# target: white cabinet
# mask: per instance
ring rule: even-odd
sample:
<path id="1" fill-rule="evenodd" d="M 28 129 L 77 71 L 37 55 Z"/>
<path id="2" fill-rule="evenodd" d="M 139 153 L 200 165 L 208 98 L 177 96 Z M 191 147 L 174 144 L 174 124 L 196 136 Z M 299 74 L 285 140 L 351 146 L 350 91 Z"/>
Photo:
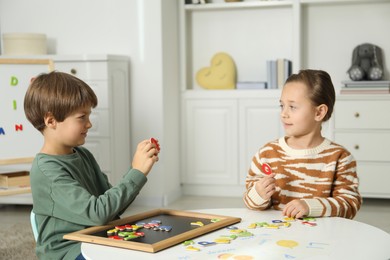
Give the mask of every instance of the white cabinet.
<path id="1" fill-rule="evenodd" d="M 130 142 L 130 114 L 129 103 L 130 99 L 129 88 L 129 64 L 128 57 L 111 55 L 44 55 L 46 56 L 21 57 L 25 59 L 49 59 L 53 60 L 55 70 L 69 73 L 81 79 L 91 86 L 98 98 L 98 106 L 92 110 L 91 118 L 92 128 L 89 130 L 85 145 L 94 155 L 101 168 L 108 176 L 109 180 L 112 184 L 116 184 L 131 165 Z M 20 194 L 9 196 L 0 196 L 0 204 L 32 204 L 31 194 Z M 21 165 L 22 169 L 31 168 L 27 165 Z M 22 58 L 20 57 L 9 57 L 12 58 Z"/>
<path id="2" fill-rule="evenodd" d="M 282 133 L 279 115 L 279 90 L 251 91 L 242 91 L 238 94 L 234 91 L 211 91 L 207 92 L 197 91 L 184 94 L 183 99 L 183 118 L 182 145 L 183 171 L 183 193 L 193 195 L 226 196 L 241 196 L 246 175 L 252 158 L 256 151 L 267 142 L 278 138 Z"/>
<path id="3" fill-rule="evenodd" d="M 200 100 L 194 99 L 189 99 L 185 104 L 185 125 L 186 129 L 185 134 L 185 153 L 186 169 L 184 173 L 183 183 L 204 184 L 214 183 L 217 184 L 237 184 L 237 178 L 238 137 L 237 120 L 237 100 L 228 99 L 224 100 L 218 99 Z"/>
<path id="4" fill-rule="evenodd" d="M 390 96 L 386 95 L 340 95 L 336 103 L 335 114 L 335 141 L 344 146 L 352 153 L 357 161 L 357 171 L 360 181 L 360 191 L 363 197 L 390 198 L 390 191 L 389 187 L 390 179 L 390 157 L 386 150 L 390 145 L 390 115 L 386 112 L 390 111 Z"/>
<path id="5" fill-rule="evenodd" d="M 239 168 L 240 184 L 244 185 L 246 176 L 247 176 L 252 158 L 259 149 L 268 142 L 276 139 L 283 135 L 283 131 L 280 119 L 279 94 L 276 92 L 274 97 L 245 98 L 239 100 L 239 121 L 238 125 L 239 129 L 239 152 L 240 150 L 239 158 L 240 166 Z"/>

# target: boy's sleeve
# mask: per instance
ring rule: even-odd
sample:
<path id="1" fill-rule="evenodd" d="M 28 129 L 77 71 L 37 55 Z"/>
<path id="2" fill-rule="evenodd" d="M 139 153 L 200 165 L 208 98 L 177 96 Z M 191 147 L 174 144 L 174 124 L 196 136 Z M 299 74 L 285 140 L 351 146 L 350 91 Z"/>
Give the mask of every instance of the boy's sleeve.
<path id="1" fill-rule="evenodd" d="M 119 183 L 100 195 L 90 193 L 75 180 L 68 175 L 60 171 L 57 173 L 61 175 L 53 182 L 50 195 L 53 202 L 53 216 L 72 222 L 87 226 L 100 225 L 104 224 L 116 218 L 120 212 L 126 209 L 129 205 L 137 196 L 147 180 L 144 174 L 139 171 L 131 168 L 129 171 Z"/>

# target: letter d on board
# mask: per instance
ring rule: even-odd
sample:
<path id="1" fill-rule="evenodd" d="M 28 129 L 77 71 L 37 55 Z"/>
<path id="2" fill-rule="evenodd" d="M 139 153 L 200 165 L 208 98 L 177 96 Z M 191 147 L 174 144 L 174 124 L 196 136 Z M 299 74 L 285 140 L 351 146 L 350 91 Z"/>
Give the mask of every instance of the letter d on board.
<path id="1" fill-rule="evenodd" d="M 11 86 L 16 86 L 18 84 L 18 80 L 15 76 L 11 76 L 11 83 L 10 81 Z"/>

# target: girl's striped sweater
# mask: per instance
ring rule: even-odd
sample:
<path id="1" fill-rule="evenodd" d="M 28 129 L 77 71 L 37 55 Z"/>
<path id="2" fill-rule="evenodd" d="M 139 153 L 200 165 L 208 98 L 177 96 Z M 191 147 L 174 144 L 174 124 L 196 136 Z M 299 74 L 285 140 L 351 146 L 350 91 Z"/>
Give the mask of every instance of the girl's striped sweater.
<path id="1" fill-rule="evenodd" d="M 290 148 L 287 144 L 284 137 L 269 143 L 260 149 L 253 158 L 246 180 L 246 190 L 244 194 L 244 201 L 247 207 L 254 210 L 263 210 L 271 207 L 280 210 L 289 202 L 295 199 L 301 199 L 305 201 L 310 209 L 309 216 L 313 217 L 330 216 L 336 216 L 352 219 L 360 208 L 362 200 L 358 190 L 358 179 L 356 171 L 356 162 L 353 157 L 344 147 L 325 139 L 322 144 L 312 149 L 308 149 L 298 150 Z M 275 178 L 276 190 L 270 200 L 264 200 L 256 191 L 254 185 L 261 178 L 265 176 L 261 166 L 265 163 L 271 167 L 273 173 L 276 173 Z"/>

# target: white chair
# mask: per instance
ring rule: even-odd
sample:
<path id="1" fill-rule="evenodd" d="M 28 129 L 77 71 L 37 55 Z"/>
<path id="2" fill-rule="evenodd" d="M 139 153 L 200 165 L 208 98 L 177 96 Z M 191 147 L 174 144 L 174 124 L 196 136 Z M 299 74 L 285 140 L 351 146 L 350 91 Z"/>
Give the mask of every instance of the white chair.
<path id="1" fill-rule="evenodd" d="M 35 216 L 35 213 L 31 210 L 30 216 L 30 220 L 33 233 L 35 241 L 37 241 L 38 237 L 38 233 L 37 224 Z"/>

